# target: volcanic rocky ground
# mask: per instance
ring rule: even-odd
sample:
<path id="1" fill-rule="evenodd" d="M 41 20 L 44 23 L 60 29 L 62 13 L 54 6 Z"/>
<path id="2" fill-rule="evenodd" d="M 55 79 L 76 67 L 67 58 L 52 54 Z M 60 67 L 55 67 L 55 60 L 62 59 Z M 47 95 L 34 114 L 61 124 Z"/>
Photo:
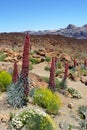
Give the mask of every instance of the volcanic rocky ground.
<path id="1" fill-rule="evenodd" d="M 82 99 L 78 99 L 74 98 L 69 94 L 65 92 L 56 92 L 60 97 L 62 101 L 62 107 L 59 112 L 59 114 L 54 117 L 54 119 L 58 125 L 58 127 L 60 123 L 61 128 L 58 129 L 63 130 L 69 130 L 64 126 L 67 125 L 75 125 L 75 128 L 72 128 L 72 130 L 76 129 L 79 130 L 79 116 L 77 111 L 79 106 L 82 105 L 87 105 L 87 85 L 86 87 L 87 78 L 80 70 L 81 64 L 83 67 L 84 61 L 84 59 L 87 58 L 87 40 L 83 40 L 72 38 L 68 38 L 63 36 L 57 35 L 31 35 L 30 38 L 31 50 L 30 54 L 30 58 L 34 58 L 38 59 L 39 63 L 33 65 L 33 69 L 29 71 L 29 76 L 32 80 L 33 82 L 30 87 L 35 87 L 39 86 L 42 87 L 46 87 L 49 85 L 44 81 L 43 81 L 42 77 L 49 77 L 49 72 L 44 69 L 46 66 L 50 66 L 50 62 L 46 62 L 46 57 L 50 57 L 51 58 L 54 56 L 56 56 L 61 64 L 62 67 L 59 69 L 63 72 L 56 76 L 61 82 L 64 74 L 64 66 L 67 61 L 69 64 L 69 68 L 73 67 L 73 62 L 74 58 L 75 58 L 77 62 L 77 66 L 76 71 L 73 75 L 69 69 L 69 73 L 67 81 L 67 86 L 70 87 L 77 89 L 82 95 Z M 16 59 L 18 66 L 18 70 L 20 74 L 21 69 L 22 55 L 23 46 L 24 42 L 25 34 L 21 33 L 3 33 L 1 34 L 0 35 L 0 51 L 4 51 L 2 52 L 7 56 L 4 60 L 0 62 L 0 70 L 12 71 L 14 62 Z M 0 130 L 7 130 L 10 112 L 15 112 L 19 110 L 15 110 L 7 103 L 6 98 L 6 93 L 1 91 L 0 96 Z"/>

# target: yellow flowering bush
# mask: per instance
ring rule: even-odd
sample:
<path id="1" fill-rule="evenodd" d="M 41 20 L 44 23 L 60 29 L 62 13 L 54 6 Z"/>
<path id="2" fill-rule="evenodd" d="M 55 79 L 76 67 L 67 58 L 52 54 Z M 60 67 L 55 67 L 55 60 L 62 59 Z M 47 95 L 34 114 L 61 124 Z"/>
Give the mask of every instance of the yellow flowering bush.
<path id="1" fill-rule="evenodd" d="M 34 103 L 39 105 L 40 106 L 44 108 L 46 108 L 47 112 L 47 113 L 52 114 L 57 114 L 59 109 L 61 105 L 62 104 L 59 96 L 54 93 L 51 93 L 53 92 L 49 89 L 44 89 L 40 88 L 35 90 L 33 98 L 34 98 Z"/>
<path id="2" fill-rule="evenodd" d="M 1 71 L 0 74 L 0 91 L 6 91 L 7 87 L 12 81 L 12 77 L 9 73 L 5 71 Z"/>

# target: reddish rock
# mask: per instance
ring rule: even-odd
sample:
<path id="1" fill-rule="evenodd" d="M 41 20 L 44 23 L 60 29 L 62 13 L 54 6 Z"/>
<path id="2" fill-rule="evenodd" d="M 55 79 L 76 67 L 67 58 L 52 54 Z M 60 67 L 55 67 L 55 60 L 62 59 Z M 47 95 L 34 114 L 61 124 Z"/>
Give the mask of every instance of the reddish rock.
<path id="1" fill-rule="evenodd" d="M 86 85 L 87 85 L 87 79 L 83 77 L 81 77 L 80 81 Z"/>
<path id="2" fill-rule="evenodd" d="M 71 62 L 72 61 L 70 56 L 66 54 L 62 54 L 60 58 L 61 61 L 66 61 Z"/>

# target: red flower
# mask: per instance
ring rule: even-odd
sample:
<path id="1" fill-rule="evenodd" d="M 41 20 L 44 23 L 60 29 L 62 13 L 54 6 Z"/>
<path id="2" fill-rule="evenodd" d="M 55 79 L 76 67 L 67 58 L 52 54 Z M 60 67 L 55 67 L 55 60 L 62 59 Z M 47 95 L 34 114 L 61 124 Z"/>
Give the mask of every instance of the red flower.
<path id="1" fill-rule="evenodd" d="M 21 76 L 23 81 L 23 85 L 25 94 L 25 96 L 28 96 L 29 88 L 28 80 L 29 68 L 29 58 L 30 44 L 30 38 L 28 34 L 27 33 L 25 40 L 23 51 L 23 55 L 22 66 Z"/>
<path id="2" fill-rule="evenodd" d="M 84 63 L 84 68 L 86 68 L 87 66 L 87 60 L 85 58 Z"/>
<path id="3" fill-rule="evenodd" d="M 23 56 L 22 65 L 22 70 L 21 75 L 22 73 L 25 77 L 29 77 L 28 76 L 29 71 L 28 73 L 29 70 L 29 56 L 30 42 L 30 38 L 28 34 L 27 33 L 25 40 L 23 52 Z"/>
<path id="4" fill-rule="evenodd" d="M 74 61 L 74 68 L 76 68 L 77 62 L 75 58 Z"/>
<path id="5" fill-rule="evenodd" d="M 14 65 L 13 76 L 12 75 L 12 80 L 14 83 L 17 82 L 18 78 L 18 73 L 17 62 L 15 61 Z"/>
<path id="6" fill-rule="evenodd" d="M 49 86 L 53 91 L 55 88 L 55 57 L 53 57 L 52 60 L 51 64 L 50 75 Z"/>

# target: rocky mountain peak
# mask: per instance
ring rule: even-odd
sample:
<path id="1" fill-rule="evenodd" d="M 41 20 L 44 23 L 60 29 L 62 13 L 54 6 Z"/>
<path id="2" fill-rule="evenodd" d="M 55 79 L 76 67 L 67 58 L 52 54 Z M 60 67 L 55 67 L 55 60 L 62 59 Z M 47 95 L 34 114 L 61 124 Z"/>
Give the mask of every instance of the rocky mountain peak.
<path id="1" fill-rule="evenodd" d="M 87 24 L 86 24 L 84 25 L 83 26 L 83 27 L 87 27 Z"/>
<path id="2" fill-rule="evenodd" d="M 67 27 L 67 29 L 71 29 L 76 28 L 76 26 L 72 24 L 69 24 Z"/>

